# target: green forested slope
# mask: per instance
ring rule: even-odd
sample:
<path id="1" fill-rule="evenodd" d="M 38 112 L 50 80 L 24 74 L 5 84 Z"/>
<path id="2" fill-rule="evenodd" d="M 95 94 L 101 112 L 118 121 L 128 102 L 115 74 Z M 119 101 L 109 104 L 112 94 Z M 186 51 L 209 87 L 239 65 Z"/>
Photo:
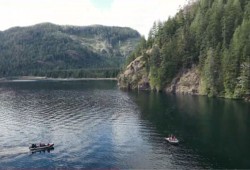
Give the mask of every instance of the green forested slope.
<path id="1" fill-rule="evenodd" d="M 177 74 L 184 70 L 194 67 L 198 69 L 200 79 L 199 88 L 199 94 L 203 94 L 211 96 L 221 96 L 231 98 L 240 98 L 249 96 L 250 92 L 250 0 L 197 0 L 191 2 L 177 13 L 173 18 L 169 18 L 166 22 L 162 22 L 154 23 L 150 31 L 148 40 L 142 41 L 135 51 L 128 59 L 127 63 L 129 63 L 137 57 L 142 56 L 142 58 L 151 89 L 162 90 L 173 81 Z M 129 83 L 127 76 L 126 81 L 121 77 L 121 83 Z"/>
<path id="2" fill-rule="evenodd" d="M 17 76 L 24 76 L 31 75 L 35 76 L 64 77 L 112 77 L 116 75 L 121 65 L 125 60 L 139 40 L 140 36 L 138 32 L 129 28 L 100 26 L 100 25 L 82 27 L 70 26 L 60 26 L 48 23 L 27 27 L 17 27 L 1 32 L 0 33 L 0 77 Z"/>

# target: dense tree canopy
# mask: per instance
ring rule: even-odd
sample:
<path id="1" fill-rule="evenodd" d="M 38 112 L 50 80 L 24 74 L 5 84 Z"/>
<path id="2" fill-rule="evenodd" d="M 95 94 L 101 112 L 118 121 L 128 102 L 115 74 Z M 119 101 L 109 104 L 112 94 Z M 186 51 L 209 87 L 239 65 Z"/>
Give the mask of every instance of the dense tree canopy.
<path id="1" fill-rule="evenodd" d="M 140 44 L 137 48 L 137 54 L 144 53 L 150 49 L 152 50 L 147 61 L 149 66 L 148 72 L 151 88 L 160 90 L 170 83 L 177 74 L 181 71 L 195 66 L 199 68 L 202 81 L 202 94 L 206 94 L 210 96 L 221 96 L 233 98 L 240 98 L 250 94 L 250 5 L 250 1 L 246 0 L 193 0 L 178 12 L 174 17 L 170 18 L 165 22 L 155 22 L 149 33 L 149 37 L 146 43 L 146 47 Z"/>
<path id="2" fill-rule="evenodd" d="M 70 26 L 60 26 L 48 23 L 44 23 L 29 27 L 15 27 L 0 33 L 0 77 L 17 76 L 24 76 L 31 75 L 35 76 L 72 77 L 107 77 L 115 77 L 126 58 L 133 50 L 135 45 L 140 41 L 140 34 L 136 31 L 129 28 L 100 26 L 100 25 L 82 27 Z"/>

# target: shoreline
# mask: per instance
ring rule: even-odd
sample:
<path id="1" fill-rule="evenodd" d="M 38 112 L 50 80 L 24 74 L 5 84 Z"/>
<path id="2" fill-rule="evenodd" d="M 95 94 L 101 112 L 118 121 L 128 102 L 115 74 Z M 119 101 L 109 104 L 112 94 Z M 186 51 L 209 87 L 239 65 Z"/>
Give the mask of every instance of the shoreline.
<path id="1" fill-rule="evenodd" d="M 84 81 L 82 80 L 91 81 L 105 80 L 110 81 L 117 81 L 117 78 L 55 78 L 45 77 L 29 76 L 21 76 L 19 77 L 12 77 L 0 78 L 0 83 L 3 82 L 19 82 L 36 81 Z"/>

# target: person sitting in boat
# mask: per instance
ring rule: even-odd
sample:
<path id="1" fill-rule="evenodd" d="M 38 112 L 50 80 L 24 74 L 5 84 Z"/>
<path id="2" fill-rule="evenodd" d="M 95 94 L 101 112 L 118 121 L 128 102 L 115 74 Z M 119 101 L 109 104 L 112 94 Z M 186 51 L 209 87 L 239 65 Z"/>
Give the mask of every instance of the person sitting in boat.
<path id="1" fill-rule="evenodd" d="M 177 139 L 176 138 L 175 136 L 171 134 L 169 138 L 169 140 L 173 141 Z"/>
<path id="2" fill-rule="evenodd" d="M 46 145 L 44 143 L 40 143 L 40 147 L 42 147 Z"/>
<path id="3" fill-rule="evenodd" d="M 36 148 L 37 147 L 36 144 L 32 144 L 31 147 L 32 148 Z"/>

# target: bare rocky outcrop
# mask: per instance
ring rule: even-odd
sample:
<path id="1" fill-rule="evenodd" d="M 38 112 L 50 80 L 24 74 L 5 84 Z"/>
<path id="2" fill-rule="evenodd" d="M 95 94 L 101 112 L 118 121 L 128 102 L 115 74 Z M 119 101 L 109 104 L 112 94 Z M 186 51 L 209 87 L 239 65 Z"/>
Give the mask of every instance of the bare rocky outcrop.
<path id="1" fill-rule="evenodd" d="M 144 56 L 139 56 L 141 57 L 138 57 L 128 65 L 123 73 L 119 75 L 118 80 L 118 84 L 120 88 L 125 89 L 151 90 L 150 85 L 149 77 L 146 70 L 146 65 L 145 67 L 146 62 L 143 57 Z M 200 95 L 199 91 L 200 85 L 200 81 L 201 81 L 199 72 L 197 67 L 194 66 L 193 68 L 189 69 L 182 70 L 172 81 L 171 84 L 167 85 L 165 89 L 164 90 L 169 93 L 178 93 L 194 95 Z"/>
<path id="2" fill-rule="evenodd" d="M 200 77 L 200 75 L 198 69 L 195 67 L 194 67 L 191 69 L 185 70 L 179 73 L 173 80 L 170 85 L 167 86 L 165 90 L 166 92 L 177 93 L 188 94 L 195 95 L 199 95 Z"/>
<path id="3" fill-rule="evenodd" d="M 146 90 L 150 89 L 148 76 L 146 70 L 145 65 L 146 61 L 144 61 L 143 56 L 139 56 L 141 57 L 138 57 L 127 66 L 126 69 L 123 74 L 120 74 L 118 78 L 118 84 L 120 88 L 127 89 L 133 89 Z"/>
<path id="4" fill-rule="evenodd" d="M 123 73 L 119 76 L 118 81 L 119 88 L 128 89 L 148 90 L 152 89 L 150 87 L 149 78 L 148 74 L 147 74 L 145 66 L 146 62 L 144 60 L 142 56 L 140 56 L 133 61 L 128 65 Z M 194 95 L 200 95 L 199 91 L 200 87 L 201 78 L 197 67 L 194 66 L 193 68 L 189 69 L 182 70 L 172 81 L 171 84 L 167 85 L 165 89 L 164 90 L 169 93 L 178 93 Z"/>

